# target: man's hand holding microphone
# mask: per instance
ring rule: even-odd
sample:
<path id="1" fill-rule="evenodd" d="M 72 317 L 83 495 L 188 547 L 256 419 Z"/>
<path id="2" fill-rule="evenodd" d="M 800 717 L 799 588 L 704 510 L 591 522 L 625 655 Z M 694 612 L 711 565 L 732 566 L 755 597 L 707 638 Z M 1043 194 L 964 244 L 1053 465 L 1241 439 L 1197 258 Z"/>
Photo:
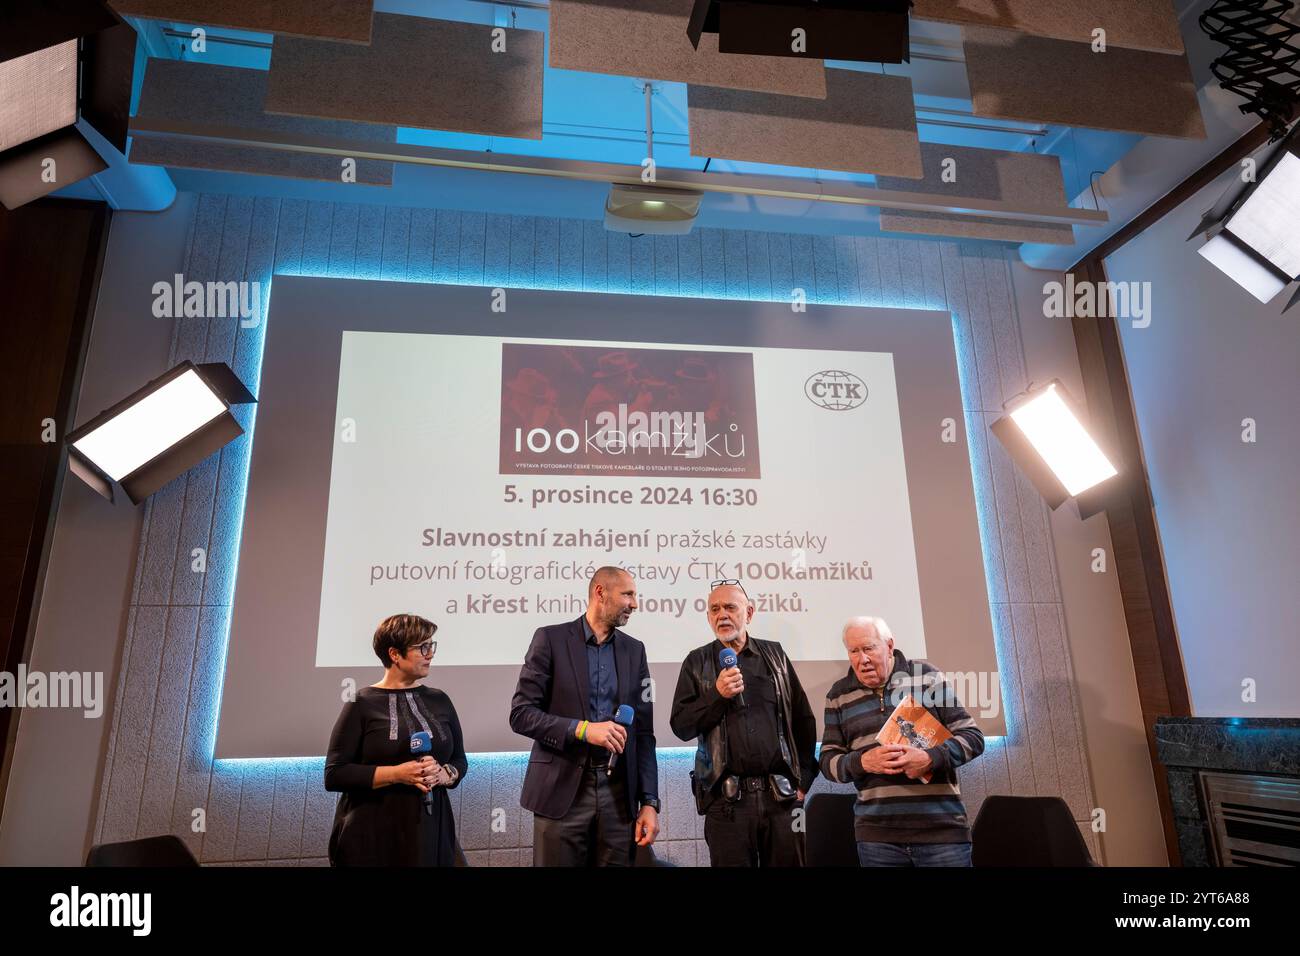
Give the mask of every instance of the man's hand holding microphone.
<path id="1" fill-rule="evenodd" d="M 627 728 L 613 720 L 598 722 L 592 722 L 587 725 L 583 739 L 596 746 L 603 747 L 613 754 L 621 754 L 625 748 L 627 737 Z"/>
<path id="2" fill-rule="evenodd" d="M 728 647 L 724 647 L 719 653 L 719 675 L 715 683 L 715 688 L 722 697 L 728 699 L 739 698 L 740 705 L 744 707 L 744 700 L 743 696 L 744 684 L 743 676 L 738 666 L 738 660 L 735 652 Z"/>

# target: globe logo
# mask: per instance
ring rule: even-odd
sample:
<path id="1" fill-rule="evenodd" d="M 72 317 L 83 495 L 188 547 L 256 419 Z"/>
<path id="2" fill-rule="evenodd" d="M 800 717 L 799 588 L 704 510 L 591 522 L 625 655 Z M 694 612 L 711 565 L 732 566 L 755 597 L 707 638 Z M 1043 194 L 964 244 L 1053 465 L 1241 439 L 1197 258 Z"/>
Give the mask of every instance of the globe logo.
<path id="1" fill-rule="evenodd" d="M 826 409 L 835 411 L 850 410 L 860 406 L 867 400 L 868 390 L 862 379 L 851 373 L 839 370 L 824 370 L 809 377 L 805 385 L 805 394 L 814 404 Z"/>

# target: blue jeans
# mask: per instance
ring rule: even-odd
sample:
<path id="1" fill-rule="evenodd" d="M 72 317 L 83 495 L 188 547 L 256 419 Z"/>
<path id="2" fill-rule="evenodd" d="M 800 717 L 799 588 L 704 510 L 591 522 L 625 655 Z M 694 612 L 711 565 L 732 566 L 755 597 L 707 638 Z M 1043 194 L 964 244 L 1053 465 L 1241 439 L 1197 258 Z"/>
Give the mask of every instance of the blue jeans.
<path id="1" fill-rule="evenodd" d="M 971 843 L 887 843 L 858 841 L 857 848 L 861 867 L 971 867 Z"/>

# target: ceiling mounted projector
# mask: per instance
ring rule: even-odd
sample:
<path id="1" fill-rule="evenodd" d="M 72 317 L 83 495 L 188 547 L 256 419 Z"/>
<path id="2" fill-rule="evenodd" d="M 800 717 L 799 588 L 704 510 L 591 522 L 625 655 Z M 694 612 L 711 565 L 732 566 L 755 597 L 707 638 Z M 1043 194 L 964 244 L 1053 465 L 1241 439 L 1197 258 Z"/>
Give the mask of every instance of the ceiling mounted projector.
<path id="1" fill-rule="evenodd" d="M 887 63 L 910 62 L 910 37 L 909 18 L 913 0 L 696 0 L 687 29 L 688 37 L 697 50 L 701 33 L 717 33 L 720 53 L 745 54 Z"/>
<path id="2" fill-rule="evenodd" d="M 683 235 L 689 233 L 697 217 L 703 193 L 697 190 L 666 188 L 644 185 L 612 184 L 605 207 L 605 228 L 610 231 L 660 235 Z"/>

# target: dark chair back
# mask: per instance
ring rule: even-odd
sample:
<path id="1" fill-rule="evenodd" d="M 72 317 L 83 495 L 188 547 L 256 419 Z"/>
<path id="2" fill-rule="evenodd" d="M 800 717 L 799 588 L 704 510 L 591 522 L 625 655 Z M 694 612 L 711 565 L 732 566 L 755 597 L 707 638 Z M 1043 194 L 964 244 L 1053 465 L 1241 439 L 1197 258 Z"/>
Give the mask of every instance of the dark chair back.
<path id="1" fill-rule="evenodd" d="M 972 862 L 975 867 L 1080 867 L 1096 865 L 1066 803 L 1060 797 L 1020 797 L 996 795 L 985 798 L 972 829 Z"/>
<path id="2" fill-rule="evenodd" d="M 634 866 L 641 867 L 645 866 L 652 867 L 672 867 L 676 865 L 669 862 L 666 857 L 658 856 L 650 846 L 636 846 L 635 851 Z"/>
<path id="3" fill-rule="evenodd" d="M 173 835 L 165 835 L 122 842 L 94 845 L 89 851 L 85 865 L 89 867 L 198 867 L 199 863 L 183 841 Z"/>
<path id="4" fill-rule="evenodd" d="M 854 828 L 854 805 L 857 799 L 857 793 L 824 792 L 812 795 L 806 802 L 805 810 L 807 865 L 815 867 L 859 867 Z"/>

